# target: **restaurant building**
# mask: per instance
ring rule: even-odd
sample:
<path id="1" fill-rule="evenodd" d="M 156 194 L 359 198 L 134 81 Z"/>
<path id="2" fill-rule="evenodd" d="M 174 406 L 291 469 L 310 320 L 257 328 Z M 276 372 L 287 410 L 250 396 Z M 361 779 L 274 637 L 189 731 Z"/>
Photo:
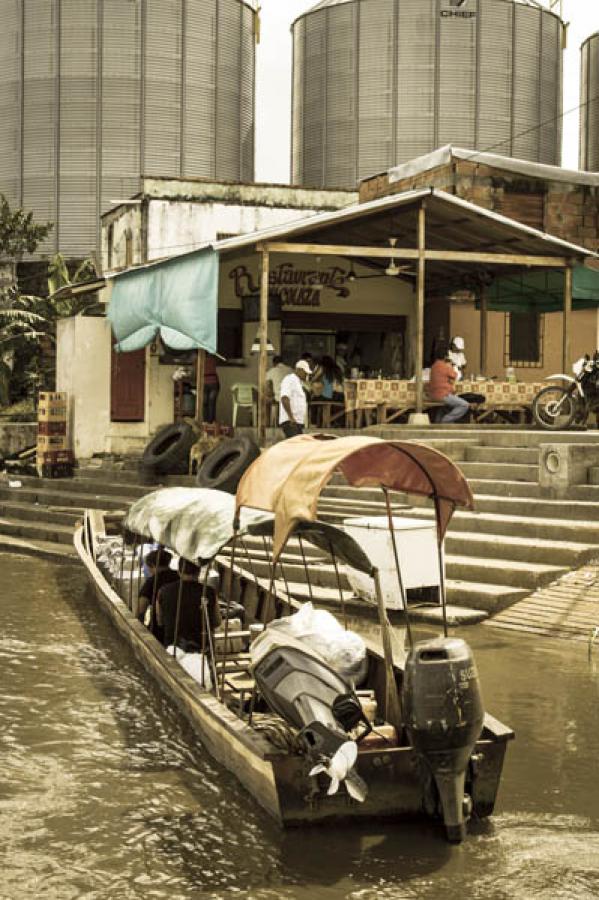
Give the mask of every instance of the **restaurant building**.
<path id="1" fill-rule="evenodd" d="M 76 329 L 89 328 L 89 319 L 70 320 L 62 326 L 62 342 L 69 352 L 59 355 L 57 388 L 74 394 L 75 449 L 80 457 L 103 451 L 139 451 L 155 430 L 180 415 L 173 378 L 182 351 L 197 347 L 224 357 L 217 367 L 221 385 L 217 414 L 219 421 L 231 422 L 231 398 L 236 384 L 254 385 L 257 401 L 263 400 L 269 344 L 293 363 L 302 352 L 333 355 L 342 342 L 351 365 L 366 376 L 392 378 L 399 388 L 412 378 L 413 409 L 423 410 L 422 370 L 428 360 L 427 335 L 431 336 L 431 318 L 441 320 L 449 297 L 451 310 L 467 285 L 480 284 L 481 271 L 492 284 L 506 277 L 520 279 L 529 271 L 561 278 L 561 325 L 559 366 L 570 357 L 577 334 L 572 324 L 570 287 L 574 271 L 595 254 L 441 190 L 427 188 L 404 192 L 326 212 L 315 213 L 235 237 L 206 241 L 200 248 L 163 260 L 149 260 L 134 268 L 107 273 L 109 318 L 121 352 L 112 354 L 109 322 L 96 319 L 94 340 L 82 341 Z M 475 317 L 478 335 L 488 335 L 485 345 L 492 343 L 489 324 L 493 314 L 474 297 L 463 297 Z M 128 253 L 149 255 L 147 237 L 152 231 L 141 217 L 137 232 L 132 227 Z M 257 424 L 262 437 L 267 426 L 265 407 L 259 402 L 242 424 Z M 95 405 L 80 402 L 88 393 L 80 386 L 89 376 L 97 387 Z M 115 216 L 107 224 L 115 238 L 121 224 Z"/>

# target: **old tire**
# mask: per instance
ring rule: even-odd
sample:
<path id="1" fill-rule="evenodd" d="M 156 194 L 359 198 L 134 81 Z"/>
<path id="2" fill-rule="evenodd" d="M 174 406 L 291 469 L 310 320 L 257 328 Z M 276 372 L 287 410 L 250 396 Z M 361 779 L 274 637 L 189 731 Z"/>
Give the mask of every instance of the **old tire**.
<path id="1" fill-rule="evenodd" d="M 158 433 L 149 443 L 145 449 L 142 460 L 142 465 L 154 468 L 156 474 L 177 474 L 187 469 L 189 454 L 191 447 L 195 440 L 195 434 L 191 426 L 186 424 L 174 424 L 161 429 Z"/>
<path id="2" fill-rule="evenodd" d="M 259 448 L 249 437 L 238 437 L 221 442 L 212 452 L 207 455 L 199 469 L 197 477 L 197 484 L 201 487 L 224 491 L 230 493 L 235 493 L 240 480 L 246 470 L 260 454 Z"/>
<path id="3" fill-rule="evenodd" d="M 154 466 L 146 464 L 142 460 L 139 465 L 138 472 L 138 480 L 140 485 L 147 486 L 156 485 L 160 479 Z"/>

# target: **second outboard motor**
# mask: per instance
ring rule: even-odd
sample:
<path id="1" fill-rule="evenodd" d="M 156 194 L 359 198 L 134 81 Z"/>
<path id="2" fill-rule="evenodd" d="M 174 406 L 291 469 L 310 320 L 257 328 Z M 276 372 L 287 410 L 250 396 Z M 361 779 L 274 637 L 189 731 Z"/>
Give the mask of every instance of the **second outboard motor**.
<path id="1" fill-rule="evenodd" d="M 483 727 L 484 711 L 478 675 L 472 653 L 465 641 L 454 637 L 436 639 L 418 643 L 410 653 L 406 663 L 403 691 L 404 720 L 410 740 L 415 750 L 421 754 L 430 768 L 439 792 L 448 841 L 460 843 L 465 838 L 464 804 L 465 776 L 470 758 Z"/>

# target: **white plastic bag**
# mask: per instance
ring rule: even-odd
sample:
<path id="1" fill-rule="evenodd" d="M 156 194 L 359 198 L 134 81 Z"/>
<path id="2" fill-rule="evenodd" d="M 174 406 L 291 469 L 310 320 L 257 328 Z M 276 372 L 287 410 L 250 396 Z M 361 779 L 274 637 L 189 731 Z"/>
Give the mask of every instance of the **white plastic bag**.
<path id="1" fill-rule="evenodd" d="M 309 647 L 321 656 L 324 661 L 342 677 L 357 686 L 365 679 L 367 672 L 367 655 L 366 646 L 362 638 L 354 632 L 345 630 L 332 614 L 324 610 L 315 610 L 311 602 L 307 602 L 296 614 L 273 622 L 269 626 L 286 632 Z"/>

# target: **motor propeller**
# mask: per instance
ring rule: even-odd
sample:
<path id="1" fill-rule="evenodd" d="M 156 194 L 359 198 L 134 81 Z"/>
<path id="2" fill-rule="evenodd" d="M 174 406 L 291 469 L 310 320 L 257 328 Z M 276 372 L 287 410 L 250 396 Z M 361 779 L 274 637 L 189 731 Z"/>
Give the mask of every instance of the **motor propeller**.
<path id="1" fill-rule="evenodd" d="M 358 751 L 357 744 L 353 741 L 347 741 L 342 744 L 331 758 L 321 757 L 322 761 L 312 768 L 309 774 L 311 777 L 323 773 L 329 775 L 331 782 L 327 793 L 330 797 L 338 792 L 340 786 L 344 781 L 348 793 L 353 799 L 359 802 L 364 802 L 367 796 L 368 790 L 366 783 L 353 769 L 357 759 Z"/>

